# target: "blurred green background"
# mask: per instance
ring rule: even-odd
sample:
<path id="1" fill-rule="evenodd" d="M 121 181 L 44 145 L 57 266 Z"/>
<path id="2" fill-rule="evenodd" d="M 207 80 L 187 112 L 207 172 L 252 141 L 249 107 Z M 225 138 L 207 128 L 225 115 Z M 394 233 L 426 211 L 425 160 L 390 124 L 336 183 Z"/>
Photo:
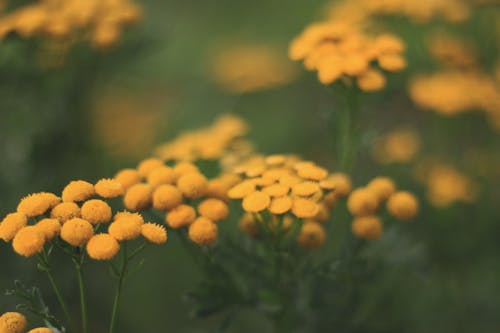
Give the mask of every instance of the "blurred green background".
<path id="1" fill-rule="evenodd" d="M 140 1 L 145 19 L 128 30 L 115 48 L 104 51 L 94 50 L 84 43 L 74 46 L 66 56 L 63 65 L 53 68 L 40 67 L 41 42 L 9 37 L 0 46 L 0 217 L 14 210 L 20 198 L 29 193 L 44 190 L 58 193 L 72 179 L 83 179 L 93 182 L 103 177 L 111 177 L 120 168 L 136 165 L 139 159 L 149 156 L 154 146 L 186 130 L 209 125 L 218 114 L 232 112 L 247 120 L 251 128 L 249 137 L 262 153 L 297 153 L 334 169 L 332 121 L 341 108 L 328 88 L 321 85 L 315 76 L 287 58 L 288 43 L 307 25 L 320 17 L 325 1 L 275 0 L 236 1 L 222 0 L 203 2 L 170 0 L 160 1 Z M 382 272 L 359 286 L 358 305 L 341 331 L 360 332 L 496 332 L 500 326 L 500 264 L 499 155 L 500 141 L 482 113 L 468 113 L 450 118 L 419 110 L 409 100 L 406 92 L 407 80 L 412 74 L 432 70 L 435 66 L 424 53 L 423 35 L 435 27 L 448 29 L 475 41 L 480 51 L 482 64 L 489 73 L 498 61 L 498 5 L 477 8 L 472 19 L 465 24 L 450 26 L 440 22 L 418 26 L 403 19 L 386 21 L 408 44 L 409 70 L 389 76 L 387 88 L 381 92 L 364 96 L 361 126 L 363 144 L 353 176 L 355 183 L 360 185 L 377 175 L 390 175 L 403 187 L 416 192 L 422 201 L 419 219 L 395 234 L 390 231 L 372 249 L 383 254 Z M 144 269 L 128 279 L 118 332 L 215 332 L 222 317 L 193 319 L 183 294 L 202 278 L 173 234 L 166 246 L 147 250 Z M 213 54 L 221 47 L 232 45 L 271 45 L 298 76 L 289 84 L 256 92 L 232 93 L 214 81 L 212 71 Z M 457 203 L 445 208 L 435 208 L 425 200 L 425 187 L 416 181 L 412 171 L 418 160 L 428 157 L 439 158 L 464 172 L 479 185 L 479 195 L 475 203 Z M 380 165 L 374 162 L 370 153 L 374 140 L 382 134 L 402 126 L 413 127 L 422 137 L 422 148 L 416 161 L 402 165 Z M 47 299 L 53 299 L 44 274 L 36 270 L 33 260 L 20 259 L 5 242 L 0 242 L 0 290 L 12 287 L 14 279 L 20 278 L 28 285 L 40 285 Z M 104 332 L 111 307 L 112 287 L 105 264 L 96 263 L 87 273 L 92 332 Z M 271 331 L 270 323 L 256 311 L 246 310 L 238 315 L 231 332 Z M 62 261 L 57 267 L 59 279 L 76 312 L 78 308 L 76 279 L 69 264 Z M 13 309 L 16 299 L 1 296 L 0 303 L 1 312 Z M 321 308 L 317 316 L 335 317 L 334 309 Z M 335 318 L 317 331 L 334 331 Z M 318 251 L 334 251 L 334 244 L 328 244 Z M 483 159 L 474 158 L 469 151 L 479 151 Z"/>

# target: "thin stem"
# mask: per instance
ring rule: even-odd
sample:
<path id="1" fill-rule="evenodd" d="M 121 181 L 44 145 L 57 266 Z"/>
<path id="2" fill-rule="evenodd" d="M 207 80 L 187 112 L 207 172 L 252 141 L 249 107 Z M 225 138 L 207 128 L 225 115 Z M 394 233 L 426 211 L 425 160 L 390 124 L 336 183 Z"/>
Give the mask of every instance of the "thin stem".
<path id="1" fill-rule="evenodd" d="M 53 275 L 49 268 L 46 272 L 51 285 L 58 301 L 61 307 L 70 327 L 74 328 L 74 324 L 71 317 L 66 304 L 58 287 L 53 276 Z"/>
<path id="2" fill-rule="evenodd" d="M 116 319 L 121 293 L 123 287 L 123 283 L 127 269 L 127 266 L 129 258 L 127 254 L 127 244 L 126 241 L 123 245 L 123 256 L 122 265 L 115 291 L 115 295 L 113 305 L 111 320 L 110 324 L 109 333 L 113 333 L 116 323 Z M 137 251 L 130 256 L 133 257 Z"/>
<path id="3" fill-rule="evenodd" d="M 82 253 L 79 261 L 75 260 L 74 259 L 75 267 L 77 272 L 79 288 L 80 296 L 81 317 L 82 325 L 82 333 L 87 333 L 87 309 L 86 294 L 83 276 L 82 264 L 83 264 L 84 253 Z"/>
<path id="4" fill-rule="evenodd" d="M 353 87 L 347 87 L 342 90 L 342 96 L 339 97 L 344 100 L 345 109 L 340 111 L 340 115 L 341 117 L 339 125 L 339 131 L 340 137 L 338 141 L 339 145 L 338 151 L 339 157 L 339 166 L 342 171 L 347 171 L 351 168 L 355 154 L 357 149 L 355 140 L 354 139 L 356 133 L 355 128 L 358 109 L 357 94 L 357 90 Z"/>

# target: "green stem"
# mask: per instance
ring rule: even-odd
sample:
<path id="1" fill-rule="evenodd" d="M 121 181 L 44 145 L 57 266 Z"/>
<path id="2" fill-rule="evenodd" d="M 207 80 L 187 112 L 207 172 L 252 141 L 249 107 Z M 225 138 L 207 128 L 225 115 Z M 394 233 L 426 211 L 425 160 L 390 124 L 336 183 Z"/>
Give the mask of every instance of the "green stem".
<path id="1" fill-rule="evenodd" d="M 126 241 L 123 245 L 123 256 L 122 265 L 115 291 L 115 295 L 113 305 L 111 320 L 110 324 L 109 333 L 113 333 L 115 328 L 117 312 L 124 280 L 127 269 L 127 266 L 129 258 L 127 254 L 127 244 Z M 133 257 L 135 252 L 130 256 Z"/>
<path id="2" fill-rule="evenodd" d="M 344 100 L 344 110 L 340 111 L 339 131 L 340 137 L 338 141 L 339 145 L 338 151 L 339 157 L 339 166 L 342 171 L 348 171 L 352 166 L 354 155 L 357 150 L 357 145 L 354 139 L 356 133 L 355 128 L 358 109 L 357 90 L 352 87 L 348 87 L 342 90 L 342 96 L 339 97 Z"/>
<path id="3" fill-rule="evenodd" d="M 75 267 L 77 272 L 79 288 L 80 296 L 81 317 L 82 325 L 82 333 L 87 333 L 87 310 L 86 295 L 84 282 L 83 278 L 82 261 L 81 259 L 79 263 L 75 261 Z M 82 259 L 83 259 L 83 255 L 82 254 Z"/>
<path id="4" fill-rule="evenodd" d="M 58 301 L 68 322 L 68 325 L 72 328 L 74 328 L 74 324 L 71 317 L 66 304 L 58 287 L 53 276 L 53 275 L 49 268 L 46 272 L 49 279 L 51 285 Z"/>

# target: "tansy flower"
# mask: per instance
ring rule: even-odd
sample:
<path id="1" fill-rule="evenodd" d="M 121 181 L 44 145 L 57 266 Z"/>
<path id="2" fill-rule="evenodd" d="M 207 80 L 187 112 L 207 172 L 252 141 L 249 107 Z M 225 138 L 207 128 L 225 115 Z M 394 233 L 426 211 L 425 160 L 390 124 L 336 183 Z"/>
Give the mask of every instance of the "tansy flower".
<path id="1" fill-rule="evenodd" d="M 11 241 L 19 230 L 26 226 L 27 222 L 27 216 L 22 213 L 16 212 L 9 214 L 5 217 L 0 225 L 0 238 L 7 242 Z"/>
<path id="2" fill-rule="evenodd" d="M 200 198 L 206 194 L 207 186 L 207 181 L 206 177 L 199 173 L 190 173 L 183 175 L 179 178 L 177 182 L 177 186 L 186 198 L 195 199 Z"/>
<path id="3" fill-rule="evenodd" d="M 96 194 L 104 198 L 114 198 L 123 195 L 124 191 L 124 187 L 118 180 L 114 179 L 101 179 L 94 186 Z"/>
<path id="4" fill-rule="evenodd" d="M 419 205 L 417 200 L 415 196 L 408 192 L 404 191 L 400 191 L 395 193 L 391 195 L 387 203 L 387 208 L 390 214 L 396 218 L 400 220 L 408 220 L 413 218 L 417 215 Z"/>
<path id="5" fill-rule="evenodd" d="M 262 192 L 266 193 L 267 194 L 271 197 L 280 197 L 286 195 L 290 191 L 290 187 L 286 185 L 281 184 L 277 183 L 279 184 L 273 184 L 266 186 L 262 188 Z"/>
<path id="6" fill-rule="evenodd" d="M 169 211 L 166 215 L 166 221 L 169 226 L 175 229 L 182 227 L 187 226 L 193 222 L 196 218 L 196 212 L 194 208 L 188 205 L 181 204 Z"/>
<path id="7" fill-rule="evenodd" d="M 81 214 L 82 218 L 93 224 L 108 223 L 111 219 L 112 215 L 112 211 L 110 206 L 105 202 L 101 200 L 97 199 L 87 200 L 82 206 L 81 209 Z"/>
<path id="8" fill-rule="evenodd" d="M 87 243 L 89 239 L 93 236 L 94 232 L 92 225 L 87 221 L 83 219 L 79 218 L 74 218 L 65 222 L 61 230 L 61 238 L 65 241 L 71 245 L 76 247 L 81 246 Z"/>
<path id="9" fill-rule="evenodd" d="M 352 229 L 353 233 L 359 237 L 364 238 L 370 240 L 375 240 L 381 237 L 383 231 L 383 227 L 382 223 L 378 217 L 374 216 L 363 216 L 361 217 L 357 217 L 352 223 Z"/>
<path id="10" fill-rule="evenodd" d="M 132 187 L 128 188 L 123 199 L 125 207 L 130 210 L 135 211 L 141 211 L 147 209 L 151 205 L 152 201 L 152 187 L 148 184 L 140 183 L 130 186 Z"/>
<path id="11" fill-rule="evenodd" d="M 155 158 L 149 158 L 142 161 L 138 164 L 137 170 L 140 176 L 144 178 L 148 176 L 150 172 L 157 168 L 164 166 L 164 162 L 159 159 Z"/>
<path id="12" fill-rule="evenodd" d="M 250 181 L 247 180 L 236 185 L 229 190 L 228 194 L 229 198 L 234 199 L 240 199 L 245 197 L 252 193 L 256 190 L 256 185 L 254 182 Z"/>
<path id="13" fill-rule="evenodd" d="M 382 89 L 385 85 L 386 79 L 380 71 L 373 69 L 369 69 L 359 75 L 357 79 L 357 83 L 360 89 L 364 91 L 370 92 L 375 91 Z"/>
<path id="14" fill-rule="evenodd" d="M 258 222 L 255 220 L 253 215 L 249 213 L 246 213 L 240 218 L 239 222 L 239 226 L 242 231 L 249 235 L 253 237 L 256 237 L 259 233 L 259 229 Z"/>
<path id="15" fill-rule="evenodd" d="M 348 209 L 350 213 L 356 216 L 362 216 L 369 215 L 375 212 L 378 207 L 378 202 L 376 194 L 372 191 L 367 188 L 358 188 L 351 193 L 348 199 L 347 204 Z"/>
<path id="16" fill-rule="evenodd" d="M 52 218 L 46 218 L 37 222 L 35 226 L 44 236 L 45 237 L 45 241 L 50 241 L 58 235 L 59 235 L 61 229 L 61 225 L 58 219 Z"/>
<path id="17" fill-rule="evenodd" d="M 178 179 L 184 175 L 194 173 L 200 173 L 200 171 L 197 166 L 189 162 L 178 162 L 173 168 L 174 174 L 177 180 Z"/>
<path id="18" fill-rule="evenodd" d="M 377 196 L 379 202 L 387 200 L 395 191 L 396 187 L 394 183 L 390 178 L 386 177 L 376 177 L 369 182 L 366 187 L 371 191 Z"/>
<path id="19" fill-rule="evenodd" d="M 43 327 L 38 327 L 40 328 L 35 328 L 27 332 L 28 333 L 54 333 L 51 329 Z"/>
<path id="20" fill-rule="evenodd" d="M 115 180 L 120 183 L 125 190 L 141 181 L 141 177 L 139 173 L 136 169 L 132 169 L 128 168 L 129 169 L 124 169 L 118 172 L 114 177 Z"/>
<path id="21" fill-rule="evenodd" d="M 271 213 L 274 214 L 279 215 L 284 214 L 290 210 L 292 208 L 293 200 L 291 197 L 287 196 L 284 196 L 280 197 L 276 197 L 271 199 L 271 202 L 268 208 Z"/>
<path id="22" fill-rule="evenodd" d="M 90 258 L 97 260 L 109 260 L 115 257 L 118 252 L 119 252 L 120 246 L 118 242 L 115 238 L 108 234 L 102 233 L 93 236 L 88 242 L 86 246 L 86 250 Z"/>
<path id="23" fill-rule="evenodd" d="M 156 168 L 149 173 L 147 177 L 147 181 L 151 186 L 156 187 L 157 187 L 163 184 L 171 184 L 175 183 L 176 179 L 176 177 L 173 169 L 167 166 L 162 166 L 157 168 Z"/>
<path id="24" fill-rule="evenodd" d="M 257 213 L 262 211 L 269 207 L 271 200 L 269 195 L 263 192 L 259 191 L 255 191 L 244 198 L 242 203 L 243 209 L 247 212 L 253 213 Z"/>
<path id="25" fill-rule="evenodd" d="M 292 208 L 292 212 L 296 217 L 301 218 L 312 218 L 318 214 L 319 209 L 319 205 L 313 201 L 308 199 L 300 198 L 294 198 L 293 201 Z"/>
<path id="26" fill-rule="evenodd" d="M 114 217 L 114 221 L 118 220 L 122 218 L 129 218 L 133 219 L 136 223 L 140 225 L 144 224 L 144 220 L 142 216 L 138 213 L 134 213 L 126 211 L 121 211 L 123 212 L 117 212 Z"/>
<path id="27" fill-rule="evenodd" d="M 122 241 L 136 239 L 141 233 L 141 228 L 142 224 L 140 224 L 137 220 L 132 217 L 120 217 L 120 218 L 111 223 L 108 229 L 109 234 L 119 241 Z"/>
<path id="28" fill-rule="evenodd" d="M 181 191 L 176 187 L 172 185 L 168 184 L 158 186 L 153 193 L 153 207 L 158 210 L 167 211 L 172 209 L 176 207 L 181 204 L 182 204 L 183 198 Z"/>
<path id="29" fill-rule="evenodd" d="M 319 186 L 328 184 L 329 189 L 332 188 L 336 196 L 341 197 L 345 197 L 351 192 L 352 188 L 352 184 L 350 178 L 346 174 L 342 173 L 333 173 L 326 179 L 321 182 Z"/>
<path id="30" fill-rule="evenodd" d="M 45 243 L 45 236 L 37 227 L 33 226 L 27 226 L 19 230 L 13 240 L 12 245 L 15 252 L 22 256 L 29 257 L 41 252 Z"/>
<path id="31" fill-rule="evenodd" d="M 17 211 L 31 217 L 42 215 L 46 212 L 51 208 L 55 206 L 60 202 L 60 198 L 55 195 L 51 193 L 45 192 L 38 193 L 32 194 L 22 199 L 18 205 Z"/>
<path id="32" fill-rule="evenodd" d="M 63 190 L 62 194 L 62 198 L 64 202 L 79 202 L 84 201 L 91 197 L 95 194 L 95 190 L 92 184 L 82 180 L 76 180 L 78 181 L 73 181 L 68 184 Z"/>
<path id="33" fill-rule="evenodd" d="M 302 168 L 301 168 L 297 171 L 297 175 L 302 178 L 307 179 L 319 181 L 322 180 L 328 176 L 328 171 L 325 169 L 320 167 L 314 166 L 307 166 Z"/>
<path id="34" fill-rule="evenodd" d="M 61 223 L 65 223 L 68 220 L 77 217 L 81 217 L 81 210 L 79 206 L 75 203 L 73 202 L 62 202 L 56 206 L 51 210 L 51 214 L 50 214 L 52 218 L 57 218 Z"/>
<path id="35" fill-rule="evenodd" d="M 306 221 L 302 226 L 301 230 L 297 238 L 297 241 L 300 246 L 306 248 L 315 248 L 319 247 L 323 245 L 326 237 L 324 227 L 319 223 L 312 221 Z"/>
<path id="36" fill-rule="evenodd" d="M 26 329 L 27 325 L 27 321 L 25 317 L 21 314 L 16 312 L 5 312 L 0 318 L 0 332 L 5 333 L 23 333 Z"/>
<path id="37" fill-rule="evenodd" d="M 204 217 L 198 217 L 189 227 L 189 232 L 188 230 L 189 237 L 193 242 L 199 245 L 209 246 L 213 244 L 217 240 L 218 234 L 218 228 L 216 224 L 208 218 Z"/>
<path id="38" fill-rule="evenodd" d="M 141 232 L 142 236 L 148 240 L 150 242 L 156 244 L 161 244 L 166 242 L 167 240 L 167 232 L 164 226 L 152 223 L 146 223 L 141 226 Z"/>
<path id="39" fill-rule="evenodd" d="M 319 192 L 321 192 L 321 189 L 319 184 L 315 182 L 310 181 L 306 181 L 297 184 L 292 187 L 292 193 L 297 196 L 302 196 L 307 197 Z"/>
<path id="40" fill-rule="evenodd" d="M 411 161 L 418 153 L 421 145 L 418 133 L 410 129 L 403 129 L 398 129 L 388 133 L 380 138 L 376 143 L 373 150 L 373 156 L 376 161 L 383 164 L 396 163 L 403 163 Z"/>
<path id="41" fill-rule="evenodd" d="M 200 215 L 205 217 L 215 222 L 222 220 L 224 220 L 228 217 L 229 213 L 229 209 L 227 205 L 224 201 L 218 199 L 210 198 L 201 202 L 198 206 L 198 211 Z"/>

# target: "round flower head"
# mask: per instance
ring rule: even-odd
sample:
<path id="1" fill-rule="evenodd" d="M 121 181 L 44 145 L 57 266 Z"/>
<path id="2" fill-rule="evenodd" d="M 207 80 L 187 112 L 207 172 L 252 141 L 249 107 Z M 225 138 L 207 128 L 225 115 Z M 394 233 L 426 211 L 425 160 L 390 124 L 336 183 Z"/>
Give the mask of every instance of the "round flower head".
<path id="1" fill-rule="evenodd" d="M 163 184 L 171 184 L 175 183 L 176 179 L 175 173 L 174 173 L 173 169 L 167 166 L 162 166 L 153 170 L 149 173 L 147 177 L 147 181 L 151 186 L 156 187 Z"/>
<path id="2" fill-rule="evenodd" d="M 15 252 L 22 256 L 29 257 L 41 252 L 45 243 L 45 236 L 39 229 L 34 226 L 26 226 L 19 231 L 14 238 L 12 244 Z"/>
<path id="3" fill-rule="evenodd" d="M 265 210 L 270 205 L 271 201 L 270 196 L 263 192 L 259 191 L 255 191 L 249 195 L 244 198 L 242 204 L 243 208 L 246 212 L 255 213 Z"/>
<path id="4" fill-rule="evenodd" d="M 27 222 L 27 217 L 24 213 L 14 212 L 16 213 L 11 213 L 6 216 L 3 220 L 0 225 L 0 238 L 7 242 L 11 241 L 19 230 L 26 226 Z"/>
<path id="5" fill-rule="evenodd" d="M 117 182 L 121 184 L 124 189 L 125 190 L 141 181 L 141 177 L 138 171 L 137 170 L 128 168 L 129 169 L 124 169 L 118 172 L 114 177 L 114 178 Z"/>
<path id="6" fill-rule="evenodd" d="M 319 247 L 323 245 L 325 240 L 325 232 L 324 228 L 320 223 L 313 221 L 306 221 L 303 225 L 297 239 L 298 244 L 302 247 L 307 248 L 315 248 Z"/>
<path id="7" fill-rule="evenodd" d="M 227 205 L 224 201 L 218 199 L 210 198 L 201 202 L 198 206 L 198 211 L 200 215 L 205 217 L 215 222 L 226 219 L 229 214 L 229 209 Z"/>
<path id="8" fill-rule="evenodd" d="M 390 214 L 394 216 L 396 219 L 403 220 L 407 220 L 411 219 L 415 217 L 418 211 L 419 206 L 418 201 L 414 195 L 408 192 L 404 191 L 400 191 L 393 194 L 389 199 L 387 203 L 387 207 Z"/>
<path id="9" fill-rule="evenodd" d="M 43 327 L 38 327 L 40 328 L 35 328 L 27 332 L 28 333 L 54 333 L 51 329 Z"/>
<path id="10" fill-rule="evenodd" d="M 26 318 L 22 314 L 15 312 L 5 312 L 0 318 L 0 333 L 24 333 L 28 324 Z"/>
<path id="11" fill-rule="evenodd" d="M 382 73 L 378 71 L 373 69 L 369 69 L 357 78 L 357 83 L 360 89 L 367 92 L 376 91 L 382 89 L 385 85 L 385 78 Z"/>
<path id="12" fill-rule="evenodd" d="M 351 193 L 348 199 L 347 204 L 348 209 L 350 213 L 356 216 L 360 216 L 369 215 L 375 212 L 378 207 L 378 202 L 376 194 L 370 190 L 366 188 L 358 188 Z"/>
<path id="13" fill-rule="evenodd" d="M 405 68 L 406 68 L 407 64 L 405 58 L 399 54 L 385 54 L 378 57 L 378 61 L 381 68 L 388 71 L 400 71 Z"/>
<path id="14" fill-rule="evenodd" d="M 169 226 L 175 229 L 182 227 L 187 226 L 193 222 L 196 218 L 196 212 L 192 206 L 182 204 L 176 207 L 166 214 L 166 221 Z"/>
<path id="15" fill-rule="evenodd" d="M 259 229 L 258 222 L 255 220 L 253 215 L 249 213 L 245 213 L 241 218 L 239 222 L 239 226 L 242 231 L 249 235 L 253 237 L 256 237 L 259 233 Z"/>
<path id="16" fill-rule="evenodd" d="M 180 162 L 175 165 L 173 169 L 176 179 L 177 179 L 186 174 L 193 173 L 198 173 L 200 172 L 198 168 L 193 164 L 189 162 Z"/>
<path id="17" fill-rule="evenodd" d="M 209 246 L 213 244 L 217 240 L 218 234 L 218 227 L 214 222 L 207 218 L 203 217 L 198 217 L 189 227 L 189 238 L 195 243 L 199 245 Z"/>
<path id="18" fill-rule="evenodd" d="M 284 164 L 286 161 L 286 157 L 285 155 L 281 155 L 277 154 L 275 155 L 270 155 L 265 158 L 265 163 L 270 166 L 278 166 Z"/>
<path id="19" fill-rule="evenodd" d="M 256 184 L 253 182 L 248 180 L 240 183 L 231 188 L 228 192 L 228 197 L 232 199 L 241 199 L 247 196 L 256 191 Z"/>
<path id="20" fill-rule="evenodd" d="M 352 189 L 352 184 L 350 179 L 346 174 L 340 173 L 335 173 L 331 175 L 324 181 L 328 181 L 335 192 L 335 195 L 340 197 L 344 197 L 348 195 L 351 191 Z M 320 185 L 321 187 L 321 182 Z"/>
<path id="21" fill-rule="evenodd" d="M 46 218 L 37 222 L 36 227 L 43 234 L 45 238 L 45 241 L 50 241 L 58 235 L 59 235 L 61 229 L 61 225 L 58 219 L 50 218 Z"/>
<path id="22" fill-rule="evenodd" d="M 387 199 L 395 192 L 396 188 L 395 184 L 390 178 L 386 177 L 376 177 L 368 183 L 367 187 L 370 191 L 374 192 L 377 197 L 379 201 L 383 201 Z"/>
<path id="23" fill-rule="evenodd" d="M 292 187 L 292 193 L 297 196 L 302 196 L 307 197 L 322 191 L 321 190 L 320 186 L 318 183 L 311 181 L 306 181 L 297 184 Z"/>
<path id="24" fill-rule="evenodd" d="M 282 196 L 284 197 L 277 197 L 272 199 L 269 207 L 269 211 L 273 214 L 279 215 L 283 214 L 287 212 L 292 208 L 293 200 L 291 197 L 287 196 Z"/>
<path id="25" fill-rule="evenodd" d="M 124 191 L 124 187 L 120 182 L 115 179 L 100 179 L 95 185 L 95 192 L 100 196 L 104 198 L 114 198 L 123 195 Z"/>
<path id="26" fill-rule="evenodd" d="M 157 168 L 164 166 L 164 162 L 159 159 L 155 158 L 149 158 L 140 162 L 137 168 L 138 173 L 141 177 L 146 178 L 149 174 L 152 171 Z"/>
<path id="27" fill-rule="evenodd" d="M 139 183 L 131 186 L 126 192 L 124 199 L 124 204 L 127 209 L 134 211 L 139 211 L 147 209 L 151 205 L 152 201 L 152 187 L 148 184 Z"/>
<path id="28" fill-rule="evenodd" d="M 60 202 L 60 198 L 51 193 L 45 192 L 38 193 L 32 194 L 22 199 L 18 205 L 17 211 L 31 217 L 42 215 L 50 209 L 55 206 Z"/>
<path id="29" fill-rule="evenodd" d="M 273 185 L 269 185 L 262 188 L 262 191 L 272 197 L 280 197 L 288 194 L 290 187 L 282 184 L 271 184 Z"/>
<path id="30" fill-rule="evenodd" d="M 63 202 L 54 207 L 51 211 L 51 217 L 53 218 L 57 218 L 61 223 L 65 223 L 67 220 L 78 217 L 81 217 L 81 212 L 80 208 L 76 203 L 72 202 Z"/>
<path id="31" fill-rule="evenodd" d="M 115 238 L 108 234 L 102 233 L 93 236 L 88 242 L 86 246 L 86 250 L 90 258 L 97 260 L 109 260 L 115 257 L 118 252 L 119 252 L 120 246 L 118 242 Z"/>
<path id="32" fill-rule="evenodd" d="M 110 222 L 112 215 L 112 209 L 107 203 L 102 200 L 96 199 L 86 201 L 81 208 L 81 214 L 82 218 L 88 221 L 93 224 L 106 223 Z"/>
<path id="33" fill-rule="evenodd" d="M 179 178 L 177 182 L 177 186 L 184 196 L 191 199 L 195 199 L 200 198 L 206 194 L 207 186 L 207 181 L 206 177 L 199 173 L 190 173 L 183 175 Z"/>
<path id="34" fill-rule="evenodd" d="M 313 201 L 308 199 L 298 198 L 294 198 L 293 201 L 292 208 L 292 212 L 296 217 L 301 218 L 312 218 L 318 214 L 319 209 L 319 205 Z"/>
<path id="35" fill-rule="evenodd" d="M 183 198 L 181 191 L 176 187 L 172 185 L 168 184 L 164 184 L 157 187 L 153 193 L 153 206 L 155 209 L 165 211 L 170 210 L 181 204 L 182 204 Z"/>
<path id="36" fill-rule="evenodd" d="M 209 197 L 216 198 L 218 199 L 227 201 L 228 197 L 227 193 L 231 187 L 231 185 L 223 180 L 219 179 L 213 179 L 209 181 L 208 180 L 206 195 Z"/>
<path id="37" fill-rule="evenodd" d="M 135 218 L 131 217 L 121 217 L 109 225 L 108 231 L 111 236 L 120 241 L 130 240 L 135 239 L 141 234 L 141 225 Z"/>
<path id="38" fill-rule="evenodd" d="M 306 179 L 314 180 L 318 181 L 324 179 L 328 176 L 328 171 L 325 169 L 320 167 L 314 166 L 307 166 L 299 169 L 298 168 L 297 175 L 300 177 Z"/>
<path id="39" fill-rule="evenodd" d="M 63 226 L 61 230 L 61 238 L 65 241 L 71 245 L 76 247 L 81 246 L 87 243 L 89 239 L 93 236 L 94 232 L 92 225 L 87 221 L 83 219 L 79 218 L 74 218 L 67 221 Z"/>
<path id="40" fill-rule="evenodd" d="M 167 240 L 167 232 L 164 226 L 152 223 L 146 223 L 141 226 L 141 232 L 142 236 L 148 240 L 150 242 L 156 244 L 161 244 L 166 242 Z"/>
<path id="41" fill-rule="evenodd" d="M 64 202 L 79 202 L 84 201 L 91 197 L 95 194 L 94 186 L 92 184 L 82 180 L 76 180 L 78 181 L 73 181 L 68 184 L 63 190 L 62 194 L 62 198 Z"/>
<path id="42" fill-rule="evenodd" d="M 352 223 L 352 230 L 354 234 L 361 238 L 372 240 L 378 239 L 382 235 L 383 227 L 382 223 L 378 217 L 372 216 L 363 216 L 361 217 L 357 217 Z"/>

